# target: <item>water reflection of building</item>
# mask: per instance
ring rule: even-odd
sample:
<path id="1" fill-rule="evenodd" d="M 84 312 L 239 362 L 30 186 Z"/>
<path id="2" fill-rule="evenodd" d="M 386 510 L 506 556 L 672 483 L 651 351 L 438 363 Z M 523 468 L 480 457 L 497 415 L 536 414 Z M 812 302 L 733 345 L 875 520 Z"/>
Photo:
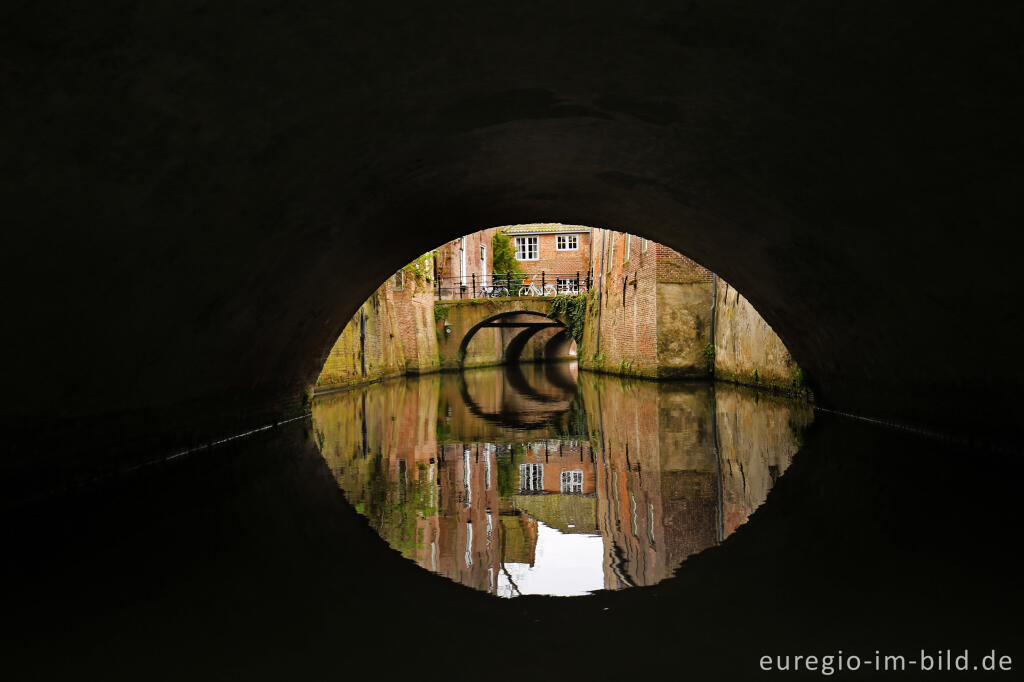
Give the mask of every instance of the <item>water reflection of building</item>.
<path id="1" fill-rule="evenodd" d="M 796 431 L 808 418 L 805 409 L 785 401 L 766 401 L 744 391 L 700 385 L 677 386 L 581 375 L 578 396 L 552 385 L 535 385 L 535 405 L 528 404 L 528 390 L 503 398 L 508 385 L 497 369 L 487 382 L 480 374 L 475 380 L 497 392 L 478 399 L 479 415 L 457 402 L 465 391 L 465 377 L 447 376 L 402 380 L 318 399 L 313 411 L 316 435 L 325 458 L 350 501 L 394 548 L 420 565 L 469 586 L 492 593 L 515 594 L 514 576 L 544 569 L 540 548 L 553 537 L 592 537 L 603 545 L 602 570 L 606 589 L 653 584 L 669 576 L 685 558 L 725 538 L 762 503 L 775 478 L 784 471 L 796 449 Z M 542 411 L 541 404 L 564 413 L 554 424 L 530 421 L 526 429 L 501 424 L 502 405 L 515 407 L 506 415 L 514 424 Z M 528 377 L 535 384 L 544 380 L 538 375 Z"/>

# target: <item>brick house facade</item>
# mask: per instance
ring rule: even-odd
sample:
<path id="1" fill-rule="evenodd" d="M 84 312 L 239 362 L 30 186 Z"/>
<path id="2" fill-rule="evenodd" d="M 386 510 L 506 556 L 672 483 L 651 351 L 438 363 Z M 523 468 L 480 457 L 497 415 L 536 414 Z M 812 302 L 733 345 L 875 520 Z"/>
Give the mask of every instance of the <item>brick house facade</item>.
<path id="1" fill-rule="evenodd" d="M 560 292 L 570 289 L 569 279 L 578 276 L 581 280 L 587 277 L 591 259 L 591 228 L 577 225 L 566 225 L 558 223 L 538 223 L 499 227 L 498 229 L 510 237 L 516 250 L 516 257 L 524 273 L 534 274 L 536 280 L 543 272 L 545 281 L 557 284 Z"/>
<path id="2" fill-rule="evenodd" d="M 486 282 L 492 273 L 492 238 L 499 228 L 488 228 L 464 236 L 446 243 L 434 250 L 434 271 L 441 281 L 443 287 L 450 288 L 461 286 L 472 288 L 474 283 L 478 286 L 481 282 Z"/>

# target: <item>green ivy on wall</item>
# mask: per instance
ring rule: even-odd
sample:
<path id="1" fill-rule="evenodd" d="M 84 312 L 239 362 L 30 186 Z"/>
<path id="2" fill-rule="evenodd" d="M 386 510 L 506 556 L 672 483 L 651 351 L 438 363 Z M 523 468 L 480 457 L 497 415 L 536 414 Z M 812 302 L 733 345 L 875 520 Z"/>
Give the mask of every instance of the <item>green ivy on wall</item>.
<path id="1" fill-rule="evenodd" d="M 566 333 L 576 340 L 578 346 L 582 345 L 584 326 L 587 310 L 588 299 L 585 293 L 554 296 L 551 301 L 550 314 L 564 317 L 566 325 Z"/>
<path id="2" fill-rule="evenodd" d="M 411 278 L 414 283 L 414 294 L 429 289 L 433 281 L 432 272 L 432 263 L 436 252 L 432 251 L 420 256 L 402 269 L 407 279 Z"/>

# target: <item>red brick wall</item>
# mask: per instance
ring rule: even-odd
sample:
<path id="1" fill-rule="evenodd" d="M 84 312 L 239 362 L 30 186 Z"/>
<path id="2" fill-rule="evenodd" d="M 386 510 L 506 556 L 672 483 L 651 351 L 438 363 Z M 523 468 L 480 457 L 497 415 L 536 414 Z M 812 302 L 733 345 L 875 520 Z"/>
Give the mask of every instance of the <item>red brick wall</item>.
<path id="1" fill-rule="evenodd" d="M 439 369 L 439 361 L 433 311 L 433 293 L 431 272 L 425 273 L 419 281 L 406 271 L 404 277 L 392 276 L 371 295 L 346 326 L 330 352 L 316 384 L 318 390 L 330 389 L 362 383 L 407 373 L 422 373 Z M 365 339 L 360 343 L 360 316 L 365 319 Z"/>
<path id="2" fill-rule="evenodd" d="M 416 280 L 407 273 L 404 277 L 404 284 L 398 288 L 394 276 L 386 292 L 393 302 L 393 307 L 405 360 L 405 369 L 407 373 L 423 373 L 439 369 L 438 349 L 433 308 L 434 304 L 433 273 L 429 271 L 422 280 Z"/>
<path id="3" fill-rule="evenodd" d="M 633 374 L 650 377 L 701 376 L 708 374 L 701 349 L 710 339 L 711 272 L 674 250 L 637 236 L 610 230 L 596 229 L 592 232 L 593 245 L 589 266 L 596 272 L 603 270 L 600 277 L 600 330 L 589 333 L 580 359 L 585 367 L 621 374 Z M 598 326 L 597 304 L 588 317 L 588 324 Z"/>
<path id="4" fill-rule="evenodd" d="M 579 272 L 581 277 L 585 277 L 589 266 L 590 244 L 591 236 L 589 232 L 575 233 L 579 247 L 575 250 L 557 251 L 556 234 L 522 235 L 509 235 L 513 240 L 517 236 L 536 236 L 538 240 L 538 260 L 529 261 L 525 260 L 519 262 L 523 272 L 532 273 L 544 272 L 553 274 L 558 273 L 562 274 Z"/>
<path id="5" fill-rule="evenodd" d="M 687 257 L 663 245 L 651 242 L 651 246 L 655 249 L 657 256 L 657 278 L 659 282 L 684 283 L 711 283 L 713 278 L 713 273 Z"/>
<path id="6" fill-rule="evenodd" d="M 465 276 L 468 286 L 472 281 L 474 275 L 478 280 L 484 272 L 488 275 L 492 275 L 492 238 L 498 228 L 488 228 L 465 236 L 466 260 Z M 438 274 L 443 277 L 459 277 L 461 273 L 461 261 L 460 251 L 462 243 L 462 239 L 455 239 L 437 248 L 437 264 Z M 486 247 L 486 268 L 481 260 L 480 246 Z M 446 287 L 453 286 L 456 280 L 444 279 L 441 284 Z"/>
<path id="7" fill-rule="evenodd" d="M 330 351 L 316 384 L 317 390 L 348 386 L 402 374 L 406 371 L 404 351 L 399 337 L 395 303 L 391 295 L 391 281 L 383 285 L 368 298 L 346 326 Z M 364 338 L 360 340 L 361 319 L 365 321 Z"/>
<path id="8" fill-rule="evenodd" d="M 585 359 L 591 360 L 595 354 L 603 358 L 602 368 L 610 371 L 655 376 L 657 371 L 657 252 L 652 241 L 644 252 L 642 238 L 615 231 L 594 229 L 592 236 L 594 245 L 590 264 L 595 274 L 600 273 L 601 303 L 600 322 L 600 349 L 585 349 Z M 600 272 L 603 252 L 604 272 Z"/>

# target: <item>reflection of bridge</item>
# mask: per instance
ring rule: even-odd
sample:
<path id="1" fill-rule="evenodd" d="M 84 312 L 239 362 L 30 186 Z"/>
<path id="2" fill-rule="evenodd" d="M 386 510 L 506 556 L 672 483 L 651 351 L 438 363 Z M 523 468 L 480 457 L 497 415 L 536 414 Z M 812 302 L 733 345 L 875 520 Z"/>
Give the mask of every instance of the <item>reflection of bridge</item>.
<path id="1" fill-rule="evenodd" d="M 437 303 L 436 308 L 442 367 L 449 369 L 514 362 L 526 356 L 536 359 L 563 359 L 569 357 L 574 341 L 563 332 L 565 326 L 564 321 L 551 313 L 551 299 L 542 297 L 513 297 L 494 299 L 477 299 Z"/>
<path id="2" fill-rule="evenodd" d="M 529 430 L 547 427 L 561 422 L 577 392 L 575 381 L 565 364 L 544 365 L 542 370 L 543 378 L 540 386 L 534 385 L 517 364 L 510 365 L 503 371 L 502 392 L 497 404 L 486 406 L 472 396 L 468 381 L 458 382 L 459 394 L 469 413 L 486 422 L 508 428 Z"/>

